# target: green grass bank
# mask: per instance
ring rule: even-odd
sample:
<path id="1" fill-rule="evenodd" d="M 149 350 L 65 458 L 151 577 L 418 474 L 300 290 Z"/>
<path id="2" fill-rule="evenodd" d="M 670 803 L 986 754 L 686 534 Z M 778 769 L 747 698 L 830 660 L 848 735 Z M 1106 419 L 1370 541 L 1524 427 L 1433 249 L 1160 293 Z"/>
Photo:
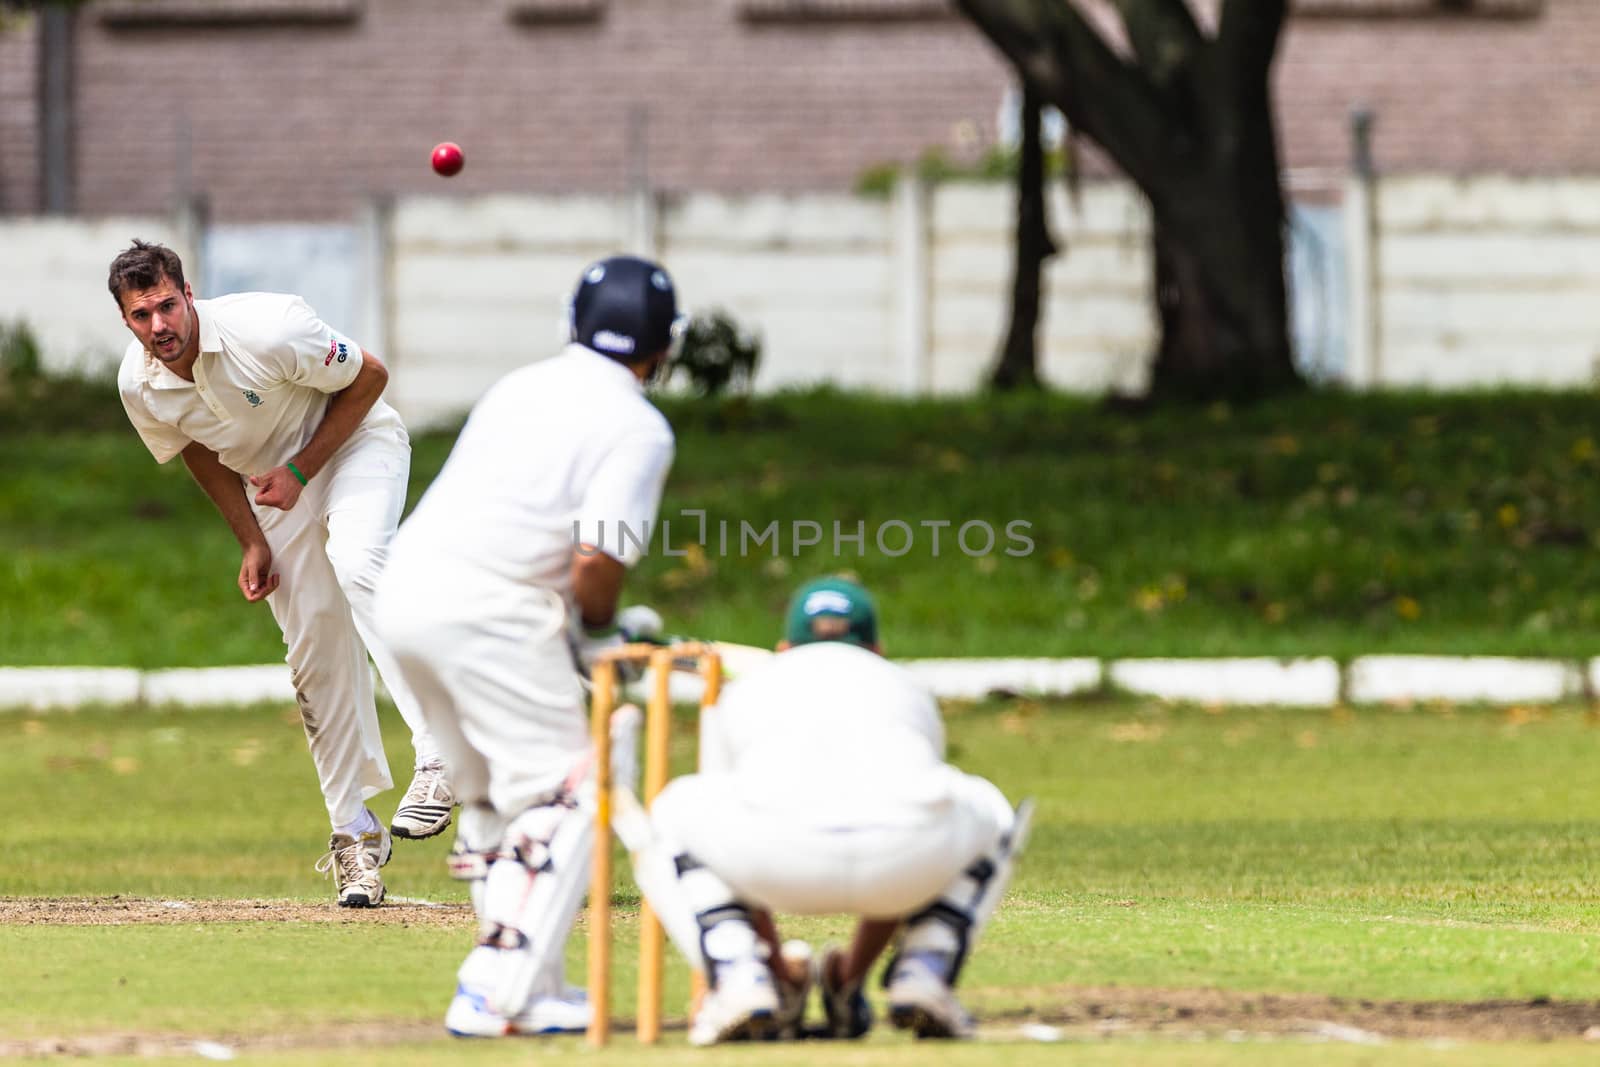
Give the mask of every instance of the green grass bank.
<path id="1" fill-rule="evenodd" d="M 769 644 L 786 594 L 801 579 L 836 569 L 857 572 L 880 596 L 889 651 L 906 656 L 1177 656 L 1420 653 L 1588 656 L 1600 651 L 1600 493 L 1600 434 L 1591 393 L 1309 394 L 1255 406 L 1125 412 L 1058 395 L 913 402 L 823 391 L 722 403 L 663 402 L 680 440 L 663 510 L 672 532 L 636 572 L 626 598 L 656 604 L 673 632 Z M 180 464 L 154 465 L 109 397 L 0 409 L 0 664 L 184 666 L 278 661 L 282 648 L 266 608 L 245 606 L 234 587 L 237 546 Z M 439 432 L 415 440 L 413 499 L 441 466 L 453 435 Z"/>

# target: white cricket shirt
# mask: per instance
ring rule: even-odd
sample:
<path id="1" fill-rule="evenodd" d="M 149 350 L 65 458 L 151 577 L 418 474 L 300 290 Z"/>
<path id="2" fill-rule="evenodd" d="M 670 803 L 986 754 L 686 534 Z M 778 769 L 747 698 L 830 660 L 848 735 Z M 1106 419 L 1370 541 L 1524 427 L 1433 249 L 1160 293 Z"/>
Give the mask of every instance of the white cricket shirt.
<path id="1" fill-rule="evenodd" d="M 788 811 L 816 826 L 853 825 L 868 817 L 880 826 L 920 816 L 928 804 L 944 804 L 948 797 L 942 720 L 935 699 L 909 672 L 869 650 L 839 642 L 818 642 L 785 650 L 726 686 L 702 733 L 701 765 L 704 772 L 731 774 L 741 783 L 740 793 L 754 805 Z"/>
<path id="2" fill-rule="evenodd" d="M 475 567 L 498 578 L 540 586 L 570 596 L 570 566 L 578 543 L 592 544 L 631 567 L 654 540 L 657 511 L 676 445 L 669 424 L 645 396 L 641 383 L 626 366 L 575 343 L 549 359 L 521 368 L 500 379 L 475 405 L 444 466 L 398 534 L 394 551 L 427 551 L 432 559 Z"/>
<path id="3" fill-rule="evenodd" d="M 245 476 L 262 473 L 291 459 L 313 435 L 323 419 L 331 395 L 351 385 L 362 364 L 361 348 L 354 341 L 330 327 L 298 296 L 266 293 L 242 293 L 194 302 L 198 321 L 200 353 L 193 366 L 194 382 L 178 377 L 135 340 L 127 349 L 118 374 L 119 392 L 130 420 L 157 461 L 164 464 L 194 440 L 215 451 L 223 465 Z M 369 411 L 351 439 L 368 432 L 393 432 L 406 439 L 399 415 L 380 399 Z"/>

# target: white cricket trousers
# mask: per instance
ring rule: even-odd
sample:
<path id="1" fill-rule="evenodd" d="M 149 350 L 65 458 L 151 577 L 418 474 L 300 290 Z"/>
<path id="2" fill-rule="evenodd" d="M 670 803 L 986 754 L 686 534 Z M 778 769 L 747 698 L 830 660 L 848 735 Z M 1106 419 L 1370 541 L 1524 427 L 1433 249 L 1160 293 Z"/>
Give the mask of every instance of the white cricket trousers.
<path id="1" fill-rule="evenodd" d="M 533 805 L 545 803 L 586 768 L 590 747 L 585 699 L 566 637 L 566 606 L 555 591 L 491 574 L 474 564 L 452 559 L 447 551 L 407 539 L 403 530 L 377 592 L 379 631 L 394 654 L 404 680 L 421 701 L 426 719 L 450 771 L 452 786 L 463 807 L 487 803 L 508 821 Z"/>
<path id="2" fill-rule="evenodd" d="M 753 799 L 750 784 L 731 774 L 695 774 L 672 780 L 652 805 L 651 818 L 662 841 L 691 855 L 718 876 L 746 903 L 789 914 L 847 914 L 875 920 L 907 917 L 935 899 L 979 857 L 993 852 L 1012 821 L 1012 808 L 993 784 L 945 765 L 933 765 L 907 793 L 919 800 L 910 806 L 887 804 L 882 782 L 863 795 L 859 819 L 846 826 L 817 826 L 806 808 L 805 797 L 774 782 L 772 802 Z M 895 812 L 893 819 L 874 820 L 874 810 Z M 829 804 L 841 799 L 836 786 Z"/>
<path id="3" fill-rule="evenodd" d="M 280 586 L 267 600 L 283 634 L 301 716 L 332 826 L 356 823 L 368 798 L 393 786 L 379 731 L 369 652 L 411 734 L 418 763 L 438 758 L 438 751 L 425 725 L 417 701 L 403 681 L 374 624 L 374 592 L 405 502 L 410 456 L 409 439 L 398 431 L 358 431 L 303 490 L 294 507 L 287 511 L 253 504 L 257 489 L 245 481 L 245 490 L 272 552 Z"/>

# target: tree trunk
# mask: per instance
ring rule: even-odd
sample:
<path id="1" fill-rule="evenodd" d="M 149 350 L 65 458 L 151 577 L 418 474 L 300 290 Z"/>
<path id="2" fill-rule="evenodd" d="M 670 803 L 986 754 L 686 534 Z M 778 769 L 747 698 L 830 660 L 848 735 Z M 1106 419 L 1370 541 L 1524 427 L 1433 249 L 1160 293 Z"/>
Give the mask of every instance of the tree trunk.
<path id="1" fill-rule="evenodd" d="M 1024 79 L 1021 107 L 1021 142 L 1018 174 L 1015 255 L 1010 324 L 990 380 L 993 388 L 1001 391 L 1037 387 L 1040 383 L 1037 362 L 1037 331 L 1041 310 L 1041 276 L 1044 262 L 1058 251 L 1049 233 L 1044 186 L 1044 155 L 1041 134 L 1043 107 L 1039 92 Z"/>
<path id="2" fill-rule="evenodd" d="M 1259 97 L 1221 123 L 1200 119 L 1201 127 L 1229 126 L 1237 135 L 1235 152 L 1213 158 L 1199 182 L 1200 196 L 1172 198 L 1177 216 L 1156 206 L 1153 222 L 1155 290 L 1161 334 L 1150 386 L 1152 397 L 1202 400 L 1223 398 L 1244 399 L 1291 390 L 1302 384 L 1290 351 L 1287 294 L 1283 273 L 1285 209 L 1278 180 L 1278 159 L 1265 86 Z"/>
<path id="3" fill-rule="evenodd" d="M 1117 0 L 1131 55 L 1114 50 L 1070 0 L 957 0 L 957 4 L 1074 128 L 1099 145 L 1146 194 L 1152 206 L 1157 309 L 1162 330 L 1150 385 L 1153 394 L 1198 398 L 1248 396 L 1294 388 L 1302 383 L 1290 355 L 1284 263 L 1284 211 L 1268 78 L 1288 0 L 1222 0 L 1216 33 L 1207 37 L 1184 0 Z"/>

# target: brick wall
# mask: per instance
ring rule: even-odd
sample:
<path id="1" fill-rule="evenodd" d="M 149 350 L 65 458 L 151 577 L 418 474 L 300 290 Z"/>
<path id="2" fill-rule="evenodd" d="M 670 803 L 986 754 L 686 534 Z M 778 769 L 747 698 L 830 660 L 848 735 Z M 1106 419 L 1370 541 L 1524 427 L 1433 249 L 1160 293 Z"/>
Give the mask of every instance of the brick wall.
<path id="1" fill-rule="evenodd" d="M 1503 172 L 1529 174 L 1600 172 L 1600 67 L 1593 59 L 1600 46 L 1600 3 L 1595 0 L 1545 0 L 1537 17 L 1438 16 L 1423 18 L 1300 18 L 1292 20 L 1279 54 L 1276 76 L 1281 133 L 1288 167 L 1344 166 L 1348 159 L 1348 113 L 1360 104 L 1377 112 L 1376 155 L 1380 168 L 1393 171 Z"/>
<path id="2" fill-rule="evenodd" d="M 913 158 L 928 145 L 950 142 L 954 124 L 969 118 L 990 139 L 1005 71 L 958 20 L 809 24 L 746 22 L 723 0 L 610 0 L 597 21 L 518 22 L 495 0 L 368 2 L 352 23 L 244 27 L 199 25 L 163 32 L 105 26 L 90 12 L 82 24 L 80 190 L 83 211 L 160 210 L 187 181 L 211 194 L 217 218 L 327 217 L 347 215 L 354 197 L 369 190 L 445 192 L 427 166 L 428 150 L 440 139 L 458 140 L 467 151 L 467 169 L 447 187 L 453 193 L 621 190 L 627 183 L 629 114 L 647 108 L 649 172 L 663 188 L 724 190 L 846 187 L 873 161 Z M 192 152 L 184 163 L 184 126 Z"/>
<path id="3" fill-rule="evenodd" d="M 912 160 L 932 145 L 970 156 L 992 141 L 1008 70 L 975 31 L 918 0 L 796 4 L 761 0 L 381 0 L 156 0 L 185 21 L 151 30 L 101 4 L 81 16 L 77 203 L 85 214 L 162 211 L 185 189 L 205 190 L 222 221 L 344 218 L 363 193 L 615 192 L 627 184 L 630 115 L 647 110 L 650 173 L 664 189 L 721 191 L 845 189 L 874 162 Z M 1287 166 L 1341 169 L 1348 159 L 1348 113 L 1359 104 L 1378 111 L 1377 156 L 1385 169 L 1543 173 L 1600 171 L 1600 85 L 1600 0 L 1546 0 L 1538 17 L 1297 17 L 1288 29 L 1276 73 Z M 0 162 L 0 206 L 35 203 L 25 109 L 6 95 L 31 82 L 32 54 L 22 37 L 0 37 L 0 122 L 24 125 Z M 429 147 L 447 137 L 465 145 L 468 169 L 446 186 L 425 167 Z M 278 19 L 238 18 L 264 6 Z"/>
<path id="4" fill-rule="evenodd" d="M 37 115 L 37 30 L 34 18 L 0 10 L 0 215 L 32 212 L 39 209 Z"/>

